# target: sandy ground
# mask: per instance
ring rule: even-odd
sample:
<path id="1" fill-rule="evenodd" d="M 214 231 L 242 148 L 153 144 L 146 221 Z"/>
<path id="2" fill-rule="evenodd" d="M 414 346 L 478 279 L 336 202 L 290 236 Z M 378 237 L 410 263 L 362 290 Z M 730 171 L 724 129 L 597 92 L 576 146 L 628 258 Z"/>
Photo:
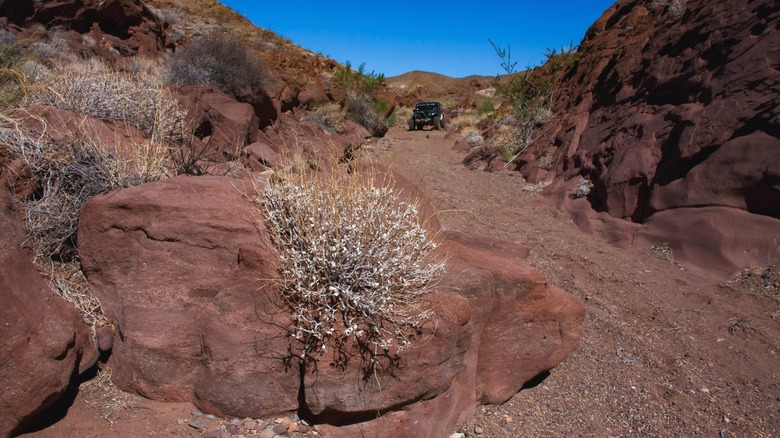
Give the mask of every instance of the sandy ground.
<path id="1" fill-rule="evenodd" d="M 578 350 L 547 376 L 502 405 L 479 407 L 475 417 L 453 430 L 469 436 L 500 437 L 624 436 L 673 437 L 780 437 L 780 315 L 778 270 L 757 268 L 728 283 L 711 285 L 693 284 L 684 267 L 676 264 L 669 248 L 621 249 L 612 247 L 595 236 L 582 233 L 566 215 L 546 205 L 538 187 L 528 184 L 511 172 L 488 173 L 468 170 L 461 163 L 463 155 L 450 149 L 455 140 L 442 131 L 409 132 L 393 128 L 384 139 L 372 141 L 367 148 L 374 157 L 419 185 L 439 210 L 439 219 L 446 228 L 518 242 L 531 250 L 528 263 L 543 272 L 551 283 L 582 299 L 586 305 L 585 335 Z M 193 418 L 191 405 L 159 403 L 83 385 L 50 419 L 28 435 L 37 437 L 200 436 L 199 432 L 186 425 Z"/>

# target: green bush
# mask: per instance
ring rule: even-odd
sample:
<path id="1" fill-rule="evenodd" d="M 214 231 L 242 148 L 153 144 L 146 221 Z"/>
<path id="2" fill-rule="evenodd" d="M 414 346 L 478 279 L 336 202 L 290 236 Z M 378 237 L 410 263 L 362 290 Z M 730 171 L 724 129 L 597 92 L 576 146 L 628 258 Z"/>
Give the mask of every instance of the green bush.
<path id="1" fill-rule="evenodd" d="M 262 93 L 262 89 L 270 80 L 270 74 L 258 57 L 241 42 L 233 38 L 217 33 L 197 39 L 187 46 L 177 51 L 167 59 L 165 77 L 167 82 L 179 86 L 201 84 L 210 84 L 215 85 L 242 101 L 252 101 L 257 95 Z"/>

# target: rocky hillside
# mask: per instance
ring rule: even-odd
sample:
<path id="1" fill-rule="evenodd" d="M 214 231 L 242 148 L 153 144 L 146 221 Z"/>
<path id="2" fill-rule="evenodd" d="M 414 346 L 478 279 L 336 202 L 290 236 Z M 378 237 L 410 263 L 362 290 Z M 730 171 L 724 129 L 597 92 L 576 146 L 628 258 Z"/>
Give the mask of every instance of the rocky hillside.
<path id="1" fill-rule="evenodd" d="M 494 77 L 478 76 L 471 76 L 463 78 L 453 78 L 439 74 L 419 71 L 413 71 L 394 77 L 388 78 L 388 88 L 396 94 L 399 105 L 412 106 L 419 102 L 428 101 L 444 101 L 450 109 L 477 106 L 479 96 L 492 97 L 495 93 L 493 86 Z"/>
<path id="2" fill-rule="evenodd" d="M 676 256 L 702 278 L 723 280 L 740 268 L 773 264 L 780 259 L 780 84 L 780 11 L 772 0 L 668 1 L 618 0 L 589 30 L 578 48 L 576 64 L 557 82 L 558 92 L 551 121 L 545 124 L 537 140 L 510 164 L 531 182 L 553 182 L 554 196 L 560 206 L 574 214 L 583 229 L 602 234 L 618 245 L 670 244 Z M 584 199 L 572 199 L 579 184 L 594 186 Z M 498 162 L 499 155 L 482 152 L 473 154 L 467 161 L 481 159 Z"/>

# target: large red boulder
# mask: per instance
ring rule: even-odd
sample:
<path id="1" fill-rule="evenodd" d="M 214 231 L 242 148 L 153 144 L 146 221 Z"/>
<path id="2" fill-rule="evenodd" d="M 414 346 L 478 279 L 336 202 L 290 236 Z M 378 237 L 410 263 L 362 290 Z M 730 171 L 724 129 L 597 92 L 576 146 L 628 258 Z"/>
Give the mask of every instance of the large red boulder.
<path id="1" fill-rule="evenodd" d="M 287 413 L 297 409 L 300 380 L 297 366 L 291 365 L 292 356 L 285 330 L 290 319 L 280 310 L 279 296 L 270 282 L 278 262 L 271 256 L 269 238 L 251 200 L 252 183 L 225 177 L 181 177 L 127 189 L 94 198 L 85 205 L 79 223 L 78 241 L 84 271 L 107 313 L 113 318 L 118 332 L 111 359 L 114 382 L 120 387 L 154 399 L 170 401 L 191 401 L 203 410 L 219 414 L 255 418 Z"/>
<path id="2" fill-rule="evenodd" d="M 620 0 L 592 25 L 577 51 L 577 63 L 561 79 L 555 115 L 542 131 L 540 138 L 515 161 L 523 175 L 531 181 L 554 178 L 558 189 L 585 176 L 595 184 L 587 198 L 593 210 L 636 223 L 660 222 L 654 218 L 663 212 L 664 222 L 695 223 L 684 218 L 700 207 L 721 207 L 720 233 L 733 234 L 736 240 L 749 239 L 756 233 L 768 242 L 778 238 L 780 227 L 780 77 L 780 11 L 775 0 L 735 0 L 671 2 Z M 715 268 L 711 279 L 722 280 L 739 268 L 780 261 L 780 248 L 776 245 L 765 252 L 752 252 L 754 257 L 743 257 L 726 247 L 711 260 L 700 260 L 691 250 L 680 251 L 681 261 L 696 268 Z M 674 236 L 658 236 L 655 242 L 670 237 L 677 248 L 696 248 L 691 229 L 681 229 Z M 633 240 L 632 224 L 626 223 L 627 243 Z M 750 227 L 755 220 L 768 225 L 759 231 Z M 597 227 L 605 219 L 594 219 L 589 226 Z M 539 172 L 543 160 L 551 172 Z M 558 196 L 569 196 L 574 192 L 557 190 Z"/>
<path id="3" fill-rule="evenodd" d="M 24 229 L 13 208 L 13 198 L 3 187 L 0 191 L 0 303 L 0 356 L 3 362 L 0 372 L 0 436 L 6 436 L 19 429 L 57 400 L 67 389 L 72 377 L 90 368 L 99 357 L 92 341 L 91 331 L 74 307 L 52 291 L 47 281 L 41 277 L 32 263 L 33 257 L 32 252 L 22 247 L 26 237 Z"/>
<path id="4" fill-rule="evenodd" d="M 219 177 L 181 177 L 95 197 L 85 205 L 79 224 L 79 251 L 91 285 L 119 329 L 111 360 L 116 385 L 155 399 L 192 401 L 202 410 L 228 416 L 264 417 L 296 411 L 323 425 L 322 432 L 336 437 L 358 432 L 402 436 L 441 436 L 458 421 L 471 414 L 478 403 L 500 403 L 510 398 L 530 379 L 558 364 L 576 347 L 581 336 L 584 308 L 579 300 L 548 285 L 541 276 L 523 263 L 528 249 L 504 242 L 446 233 L 440 251 L 447 256 L 448 269 L 437 290 L 426 298 L 437 315 L 423 327 L 415 348 L 379 358 L 376 366 L 367 366 L 365 352 L 350 345 L 329 349 L 313 363 L 301 364 L 298 359 L 300 348 L 288 335 L 290 316 L 272 280 L 280 264 L 257 206 L 252 201 L 252 184 L 246 181 Z"/>
<path id="5" fill-rule="evenodd" d="M 183 86 L 180 95 L 180 100 L 183 106 L 188 109 L 191 118 L 197 127 L 195 133 L 207 143 L 206 154 L 208 158 L 220 160 L 237 157 L 243 150 L 245 146 L 256 141 L 258 137 L 259 121 L 252 104 L 240 102 L 214 86 L 206 85 Z"/>

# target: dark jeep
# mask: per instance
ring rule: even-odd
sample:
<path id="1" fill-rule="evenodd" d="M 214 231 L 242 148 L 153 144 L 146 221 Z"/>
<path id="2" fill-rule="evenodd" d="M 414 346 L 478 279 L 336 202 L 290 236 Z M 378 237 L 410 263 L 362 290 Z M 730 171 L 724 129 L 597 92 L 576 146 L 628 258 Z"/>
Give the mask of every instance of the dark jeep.
<path id="1" fill-rule="evenodd" d="M 418 103 L 415 108 L 412 116 L 409 120 L 409 130 L 420 130 L 427 125 L 432 125 L 433 129 L 437 130 L 441 128 L 445 128 L 445 123 L 443 111 L 440 102 L 428 102 L 424 103 Z"/>

